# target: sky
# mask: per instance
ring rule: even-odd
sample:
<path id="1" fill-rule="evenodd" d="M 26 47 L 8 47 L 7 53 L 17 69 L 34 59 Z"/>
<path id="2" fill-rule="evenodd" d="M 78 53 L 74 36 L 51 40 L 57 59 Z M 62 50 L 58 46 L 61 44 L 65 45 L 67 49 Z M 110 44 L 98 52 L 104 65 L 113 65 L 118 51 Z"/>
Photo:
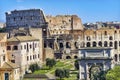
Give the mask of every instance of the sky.
<path id="1" fill-rule="evenodd" d="M 77 15 L 81 18 L 82 22 L 82 23 L 91 22 L 95 22 L 100 21 L 104 22 L 109 21 L 120 21 L 120 0 L 0 0 L 0 22 L 5 22 L 6 20 L 5 16 L 5 12 L 7 12 L 12 11 L 16 9 L 16 10 L 29 9 L 39 9 L 43 10 L 44 14 L 47 15 L 54 15 L 52 16 L 59 15 Z"/>

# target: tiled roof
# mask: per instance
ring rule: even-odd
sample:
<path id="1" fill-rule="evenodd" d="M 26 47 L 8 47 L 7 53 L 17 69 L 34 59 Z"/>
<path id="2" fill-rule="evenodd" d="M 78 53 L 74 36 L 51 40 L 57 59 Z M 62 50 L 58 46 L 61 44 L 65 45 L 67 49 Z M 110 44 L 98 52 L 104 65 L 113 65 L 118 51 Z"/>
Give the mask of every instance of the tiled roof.
<path id="1" fill-rule="evenodd" d="M 0 40 L 2 40 L 3 39 L 6 34 L 7 36 L 7 33 L 0 33 Z"/>
<path id="2" fill-rule="evenodd" d="M 22 42 L 27 41 L 40 40 L 38 39 L 37 39 L 31 36 L 16 36 L 18 37 L 13 37 L 8 39 L 7 41 L 9 42 L 14 41 L 14 42 L 18 41 Z"/>
<path id="3" fill-rule="evenodd" d="M 5 62 L 1 68 L 10 69 L 14 69 L 20 67 L 14 63 L 9 62 Z"/>

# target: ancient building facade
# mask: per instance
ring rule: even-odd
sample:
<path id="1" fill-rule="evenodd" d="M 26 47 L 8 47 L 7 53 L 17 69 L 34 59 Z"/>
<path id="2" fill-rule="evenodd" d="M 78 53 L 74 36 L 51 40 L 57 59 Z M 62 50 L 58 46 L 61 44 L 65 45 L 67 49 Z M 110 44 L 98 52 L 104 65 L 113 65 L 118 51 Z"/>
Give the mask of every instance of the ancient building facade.
<path id="1" fill-rule="evenodd" d="M 99 74 L 99 72 L 108 70 L 114 67 L 114 63 L 113 58 L 114 57 L 113 50 L 112 48 L 106 48 L 102 47 L 104 48 L 83 48 L 79 49 L 79 80 L 94 80 L 95 78 L 94 76 Z"/>
<path id="2" fill-rule="evenodd" d="M 91 29 L 93 30 L 89 29 L 91 30 L 86 30 L 83 32 L 83 36 L 82 39 L 83 40 L 77 41 L 81 43 L 81 46 L 83 44 L 82 48 L 83 47 L 110 47 L 114 49 L 114 59 L 116 62 L 116 63 L 120 62 L 120 29 L 113 28 L 109 29 L 111 28 L 100 28 L 102 29 L 95 30 Z"/>
<path id="3" fill-rule="evenodd" d="M 9 37 L 13 37 L 11 36 L 15 35 L 15 31 L 19 30 L 21 28 L 25 28 L 23 29 L 27 31 L 29 28 L 42 28 L 43 34 L 43 36 L 47 36 L 47 27 L 48 25 L 45 19 L 43 11 L 39 9 L 29 9 L 27 10 L 15 10 L 10 12 L 6 12 L 6 24 L 7 32 L 9 33 Z M 22 33 L 24 33 L 23 31 Z"/>
<path id="4" fill-rule="evenodd" d="M 46 16 L 46 20 L 48 23 L 48 28 L 50 35 L 58 35 L 65 34 L 69 34 L 74 30 L 83 30 L 83 26 L 80 18 L 76 15 L 59 15 L 55 16 Z"/>

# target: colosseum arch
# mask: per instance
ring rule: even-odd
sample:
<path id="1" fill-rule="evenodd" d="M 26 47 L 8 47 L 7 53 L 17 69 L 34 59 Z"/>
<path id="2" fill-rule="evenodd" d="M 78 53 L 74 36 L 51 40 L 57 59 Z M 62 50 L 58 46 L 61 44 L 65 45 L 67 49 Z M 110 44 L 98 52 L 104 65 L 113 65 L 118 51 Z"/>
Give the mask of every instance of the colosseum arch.
<path id="1" fill-rule="evenodd" d="M 86 46 L 89 47 L 91 46 L 91 43 L 89 42 L 88 41 Z"/>
<path id="2" fill-rule="evenodd" d="M 79 56 L 74 56 L 74 59 L 77 59 L 78 57 Z"/>
<path id="3" fill-rule="evenodd" d="M 109 40 L 113 40 L 113 37 L 111 36 L 110 35 Z"/>
<path id="4" fill-rule="evenodd" d="M 102 42 L 100 41 L 99 40 L 98 44 L 101 48 L 102 46 Z"/>
<path id="5" fill-rule="evenodd" d="M 71 59 L 71 57 L 70 56 L 66 56 L 66 59 Z"/>
<path id="6" fill-rule="evenodd" d="M 108 45 L 107 41 L 104 41 L 104 47 L 108 47 Z"/>
<path id="7" fill-rule="evenodd" d="M 78 48 L 78 43 L 76 42 L 75 41 L 74 45 L 77 50 Z"/>
<path id="8" fill-rule="evenodd" d="M 109 45 L 111 47 L 113 47 L 113 42 L 110 42 Z"/>
<path id="9" fill-rule="evenodd" d="M 63 45 L 63 43 L 59 43 L 59 47 L 61 48 L 65 47 Z"/>
<path id="10" fill-rule="evenodd" d="M 93 45 L 94 48 L 95 46 L 96 48 L 97 44 L 94 40 Z"/>
<path id="11" fill-rule="evenodd" d="M 71 48 L 71 46 L 70 42 L 66 42 L 66 48 Z"/>

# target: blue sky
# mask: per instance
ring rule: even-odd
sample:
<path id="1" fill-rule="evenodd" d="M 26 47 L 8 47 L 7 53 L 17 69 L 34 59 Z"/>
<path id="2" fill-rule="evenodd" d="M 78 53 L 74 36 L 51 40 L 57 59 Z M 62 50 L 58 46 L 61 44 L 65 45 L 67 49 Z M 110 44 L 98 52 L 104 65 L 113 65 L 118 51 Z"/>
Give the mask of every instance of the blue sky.
<path id="1" fill-rule="evenodd" d="M 38 8 L 43 10 L 46 15 L 60 15 L 58 14 L 69 15 L 75 14 L 77 15 L 81 18 L 83 23 L 88 22 L 92 22 L 101 21 L 105 22 L 106 21 L 120 21 L 120 0 L 0 0 L 0 21 L 5 22 L 5 12 L 11 11 L 17 9 L 17 10 L 24 9 L 29 9 Z"/>

